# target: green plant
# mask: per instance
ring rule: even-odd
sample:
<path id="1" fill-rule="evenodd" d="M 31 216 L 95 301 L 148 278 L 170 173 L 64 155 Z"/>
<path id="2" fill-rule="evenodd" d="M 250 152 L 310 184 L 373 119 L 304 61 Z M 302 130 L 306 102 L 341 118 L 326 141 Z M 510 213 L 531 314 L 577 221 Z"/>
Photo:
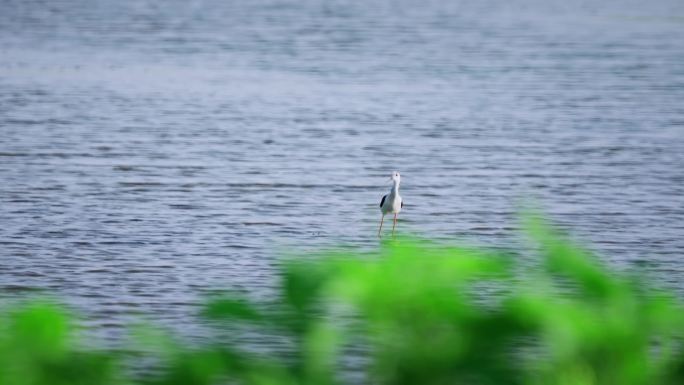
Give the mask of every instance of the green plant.
<path id="1" fill-rule="evenodd" d="M 156 344 L 156 366 L 133 376 L 124 370 L 137 355 L 80 348 L 70 333 L 69 318 L 59 308 L 48 304 L 32 304 L 10 313 L 0 321 L 0 384 L 116 384 L 133 383 L 156 384 L 294 384 L 327 385 L 346 383 L 398 384 L 597 385 L 672 385 L 684 383 L 684 368 L 682 307 L 673 295 L 646 287 L 644 281 L 608 270 L 590 252 L 570 243 L 537 218 L 530 216 L 525 227 L 536 245 L 537 262 L 530 262 L 529 253 L 514 254 L 455 247 L 432 242 L 407 239 L 384 242 L 378 253 L 331 253 L 312 258 L 294 259 L 282 264 L 280 295 L 270 303 L 253 303 L 232 294 L 212 299 L 203 312 L 218 329 L 239 330 L 246 327 L 289 344 L 285 353 L 251 353 L 228 341 L 217 340 L 211 345 L 185 347 L 169 343 Z M 354 377 L 340 363 L 351 354 L 358 358 Z M 528 255 L 526 264 L 519 263 L 522 254 Z"/>

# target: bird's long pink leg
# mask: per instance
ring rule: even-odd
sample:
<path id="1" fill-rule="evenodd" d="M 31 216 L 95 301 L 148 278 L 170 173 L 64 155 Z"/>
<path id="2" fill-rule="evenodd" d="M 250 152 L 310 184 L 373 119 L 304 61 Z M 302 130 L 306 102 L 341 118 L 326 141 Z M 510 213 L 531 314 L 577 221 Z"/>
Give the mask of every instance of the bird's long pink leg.
<path id="1" fill-rule="evenodd" d="M 384 213 L 381 218 L 381 221 L 380 226 L 378 232 L 378 237 L 381 237 L 381 233 L 384 217 Z"/>
<path id="2" fill-rule="evenodd" d="M 392 236 L 394 236 L 395 227 L 396 227 L 397 218 L 397 214 L 395 212 L 394 217 L 394 219 L 392 232 Z"/>

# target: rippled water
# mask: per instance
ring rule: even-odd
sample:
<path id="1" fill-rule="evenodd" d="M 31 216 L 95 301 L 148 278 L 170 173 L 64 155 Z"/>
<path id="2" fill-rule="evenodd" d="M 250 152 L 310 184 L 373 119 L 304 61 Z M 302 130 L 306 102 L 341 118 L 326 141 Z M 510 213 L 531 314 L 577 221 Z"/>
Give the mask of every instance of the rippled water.
<path id="1" fill-rule="evenodd" d="M 554 218 L 598 250 L 617 267 L 644 266 L 666 284 L 681 290 L 684 271 L 684 3 L 678 0 L 638 1 L 397 1 L 52 1 L 0 0 L 0 297 L 18 298 L 38 287 L 57 295 L 86 314 L 91 324 L 112 335 L 137 313 L 191 335 L 202 333 L 190 325 L 203 292 L 220 287 L 243 289 L 256 297 L 269 296 L 280 251 L 291 246 L 306 250 L 342 243 L 367 247 L 375 246 L 379 198 L 390 188 L 385 179 L 394 168 L 402 172 L 404 208 L 399 229 L 430 236 L 499 246 L 515 240 L 515 205 L 522 196 L 536 196 Z"/>

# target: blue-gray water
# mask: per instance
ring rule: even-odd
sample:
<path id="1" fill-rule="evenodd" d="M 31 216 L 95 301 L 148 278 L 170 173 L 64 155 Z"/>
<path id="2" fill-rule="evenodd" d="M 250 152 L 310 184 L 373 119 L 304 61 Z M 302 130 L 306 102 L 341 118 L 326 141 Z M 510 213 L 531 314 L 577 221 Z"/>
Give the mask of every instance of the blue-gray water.
<path id="1" fill-rule="evenodd" d="M 386 181 L 392 169 L 402 172 L 402 194 L 406 203 L 399 229 L 429 236 L 500 246 L 515 241 L 517 199 L 534 195 L 554 218 L 598 251 L 616 268 L 642 266 L 667 285 L 681 289 L 684 270 L 684 4 L 681 0 L 627 1 L 274 1 L 54 1 L 0 0 L 0 297 L 20 298 L 33 288 L 44 289 L 76 307 L 105 335 L 116 335 L 135 312 L 190 335 L 202 334 L 191 326 L 203 292 L 223 286 L 245 290 L 255 297 L 270 295 L 278 254 L 292 246 L 309 250 L 342 243 L 372 248 L 380 214 L 377 204 L 389 187 Z"/>

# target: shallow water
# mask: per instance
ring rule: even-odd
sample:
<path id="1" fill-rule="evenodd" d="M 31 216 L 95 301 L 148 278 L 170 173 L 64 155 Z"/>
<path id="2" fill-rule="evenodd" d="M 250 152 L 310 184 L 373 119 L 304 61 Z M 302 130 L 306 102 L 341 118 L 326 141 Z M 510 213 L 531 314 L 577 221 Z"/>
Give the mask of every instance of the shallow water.
<path id="1" fill-rule="evenodd" d="M 271 294 L 278 255 L 285 249 L 312 250 L 341 243 L 369 247 L 377 245 L 378 201 L 390 188 L 385 179 L 393 169 L 401 171 L 405 207 L 399 226 L 402 231 L 487 245 L 517 243 L 515 212 L 520 198 L 534 196 L 555 219 L 619 268 L 644 267 L 666 285 L 684 291 L 684 56 L 684 3 L 678 0 L 577 2 L 531 0 L 514 2 L 368 1 L 55 1 L 51 2 L 0 0 L 0 297 L 11 300 L 40 288 L 58 296 L 87 315 L 89 324 L 111 337 L 138 314 L 196 337 L 203 333 L 191 323 L 203 293 L 223 286 L 243 290 L 258 298 Z"/>

